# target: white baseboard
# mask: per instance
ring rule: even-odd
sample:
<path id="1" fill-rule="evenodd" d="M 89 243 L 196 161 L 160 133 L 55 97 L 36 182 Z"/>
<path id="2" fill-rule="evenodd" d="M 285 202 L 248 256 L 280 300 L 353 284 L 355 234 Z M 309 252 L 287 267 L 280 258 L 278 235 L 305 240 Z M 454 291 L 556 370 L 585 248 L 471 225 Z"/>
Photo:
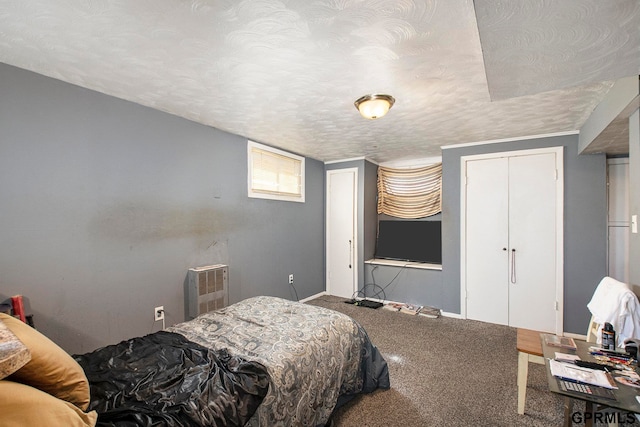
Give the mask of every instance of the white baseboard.
<path id="1" fill-rule="evenodd" d="M 315 299 L 321 296 L 327 295 L 327 292 L 325 291 L 319 293 L 308 297 L 301 300 L 299 300 L 299 302 L 304 303 L 311 300 Z"/>
<path id="2" fill-rule="evenodd" d="M 465 320 L 466 318 L 462 314 L 443 311 L 441 309 L 441 316 L 446 317 Z M 564 332 L 563 336 L 569 337 L 581 340 L 586 341 L 586 335 Z M 304 302 L 326 295 L 330 295 L 325 291 L 316 294 L 311 296 L 307 298 L 301 300 L 298 302 Z M 394 303 L 398 303 L 400 302 L 388 300 L 384 300 L 376 298 L 366 297 L 366 299 L 383 303 L 383 304 Z M 356 299 L 362 299 L 361 297 Z"/>
<path id="3" fill-rule="evenodd" d="M 449 312 L 441 311 L 441 315 L 444 317 L 447 317 L 459 319 L 464 319 L 466 318 L 461 315 L 463 314 L 453 313 Z"/>
<path id="4" fill-rule="evenodd" d="M 385 304 L 405 304 L 402 302 L 389 300 L 385 300 L 376 298 L 366 297 L 367 300 L 376 301 Z M 441 311 L 441 315 L 444 317 L 449 317 L 461 319 L 464 319 L 461 314 L 444 312 L 445 311 Z M 364 298 L 358 297 L 355 299 L 362 299 Z"/>
<path id="5" fill-rule="evenodd" d="M 366 297 L 367 300 L 376 301 L 385 304 L 404 304 L 401 302 L 389 300 L 377 299 L 379 298 Z M 441 316 L 446 317 L 461 319 L 466 319 L 460 314 L 441 311 Z M 316 295 L 300 301 L 300 302 L 304 302 L 322 295 L 330 295 L 326 292 L 322 292 Z M 355 299 L 363 299 L 362 297 L 358 297 Z"/>

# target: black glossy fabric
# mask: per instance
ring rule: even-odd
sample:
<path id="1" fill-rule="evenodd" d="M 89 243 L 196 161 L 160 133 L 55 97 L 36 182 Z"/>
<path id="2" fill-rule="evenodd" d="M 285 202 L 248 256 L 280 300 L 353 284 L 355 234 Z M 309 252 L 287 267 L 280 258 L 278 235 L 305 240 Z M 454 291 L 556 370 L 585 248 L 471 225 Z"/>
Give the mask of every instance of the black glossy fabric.
<path id="1" fill-rule="evenodd" d="M 269 378 L 265 369 L 260 363 L 247 361 L 240 357 L 232 357 L 225 351 L 215 351 L 189 341 L 182 335 L 162 331 L 102 348 L 87 354 L 73 356 L 85 371 L 91 387 L 91 402 L 89 410 L 95 409 L 99 415 L 97 425 L 103 427 L 154 426 L 243 426 L 254 413 L 268 391 Z"/>

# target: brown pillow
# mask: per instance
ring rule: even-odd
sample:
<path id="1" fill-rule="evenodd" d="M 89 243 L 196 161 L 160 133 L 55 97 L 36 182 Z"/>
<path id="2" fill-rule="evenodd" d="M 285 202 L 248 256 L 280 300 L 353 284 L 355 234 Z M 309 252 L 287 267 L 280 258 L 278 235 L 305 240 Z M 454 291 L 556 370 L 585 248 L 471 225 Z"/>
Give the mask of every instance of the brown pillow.
<path id="1" fill-rule="evenodd" d="M 0 319 L 20 340 L 29 350 L 31 354 L 31 360 L 7 379 L 29 385 L 75 405 L 82 410 L 87 410 L 90 400 L 90 392 L 88 380 L 81 366 L 67 353 L 52 341 L 33 328 L 17 319 L 4 313 L 0 313 Z"/>
<path id="2" fill-rule="evenodd" d="M 65 427 L 94 427 L 97 420 L 97 413 L 93 411 L 86 413 L 74 405 L 30 386 L 7 380 L 0 380 L 0 424 L 4 427 L 54 426 Z"/>

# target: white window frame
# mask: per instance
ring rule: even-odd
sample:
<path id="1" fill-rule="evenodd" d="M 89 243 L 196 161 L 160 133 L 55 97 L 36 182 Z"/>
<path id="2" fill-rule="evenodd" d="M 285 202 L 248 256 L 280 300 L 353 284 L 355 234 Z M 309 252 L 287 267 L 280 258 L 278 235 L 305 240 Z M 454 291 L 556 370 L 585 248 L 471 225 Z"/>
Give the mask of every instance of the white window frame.
<path id="1" fill-rule="evenodd" d="M 248 197 L 253 198 L 257 198 L 305 203 L 305 158 L 294 154 L 271 147 L 249 140 L 247 146 L 248 170 Z M 295 194 L 275 191 L 259 190 L 254 189 L 253 156 L 254 150 L 275 154 L 291 160 L 300 163 L 300 194 Z"/>

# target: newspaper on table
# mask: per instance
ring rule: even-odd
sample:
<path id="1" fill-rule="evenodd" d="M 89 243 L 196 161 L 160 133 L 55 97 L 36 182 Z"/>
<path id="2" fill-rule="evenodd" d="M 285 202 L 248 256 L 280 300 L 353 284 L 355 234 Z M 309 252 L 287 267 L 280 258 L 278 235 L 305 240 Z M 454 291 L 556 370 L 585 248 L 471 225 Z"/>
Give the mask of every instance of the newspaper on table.
<path id="1" fill-rule="evenodd" d="M 566 380 L 589 384 L 611 389 L 617 388 L 610 374 L 604 371 L 581 367 L 571 363 L 566 363 L 555 360 L 549 360 L 550 368 L 552 375 Z"/>

